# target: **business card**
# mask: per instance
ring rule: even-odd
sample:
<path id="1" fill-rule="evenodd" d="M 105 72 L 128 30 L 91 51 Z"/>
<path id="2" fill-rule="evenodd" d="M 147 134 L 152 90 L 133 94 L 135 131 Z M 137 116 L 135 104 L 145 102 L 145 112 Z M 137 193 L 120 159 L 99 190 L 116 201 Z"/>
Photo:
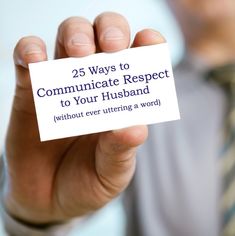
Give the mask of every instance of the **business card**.
<path id="1" fill-rule="evenodd" d="M 123 128 L 136 125 L 151 124 L 180 119 L 174 80 L 169 52 L 167 43 L 157 45 L 147 46 L 128 49 L 113 53 L 99 53 L 80 58 L 70 58 L 47 61 L 29 64 L 30 75 L 31 79 L 34 99 L 40 136 L 41 141 L 57 139 L 94 133 Z"/>

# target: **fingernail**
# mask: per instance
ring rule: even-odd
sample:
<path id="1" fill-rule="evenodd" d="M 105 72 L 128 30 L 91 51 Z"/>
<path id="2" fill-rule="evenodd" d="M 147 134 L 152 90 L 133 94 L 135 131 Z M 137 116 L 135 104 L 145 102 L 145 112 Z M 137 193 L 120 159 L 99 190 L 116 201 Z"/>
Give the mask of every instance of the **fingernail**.
<path id="1" fill-rule="evenodd" d="M 151 35 L 151 37 L 154 41 L 154 39 L 158 39 L 159 41 L 159 39 L 163 41 L 166 41 L 162 34 L 159 32 L 155 30 L 151 29 L 149 29 L 149 32 L 153 33 Z"/>
<path id="2" fill-rule="evenodd" d="M 70 41 L 72 45 L 77 46 L 84 46 L 91 45 L 91 41 L 89 37 L 84 33 L 77 33 L 74 35 L 73 36 Z"/>
<path id="3" fill-rule="evenodd" d="M 104 40 L 119 40 L 124 38 L 124 34 L 119 28 L 115 27 L 108 27 L 103 34 L 103 36 L 102 36 Z"/>
<path id="4" fill-rule="evenodd" d="M 40 46 L 36 44 L 31 44 L 27 45 L 24 49 L 24 54 L 30 55 L 31 54 L 38 54 L 42 53 L 42 50 Z"/>

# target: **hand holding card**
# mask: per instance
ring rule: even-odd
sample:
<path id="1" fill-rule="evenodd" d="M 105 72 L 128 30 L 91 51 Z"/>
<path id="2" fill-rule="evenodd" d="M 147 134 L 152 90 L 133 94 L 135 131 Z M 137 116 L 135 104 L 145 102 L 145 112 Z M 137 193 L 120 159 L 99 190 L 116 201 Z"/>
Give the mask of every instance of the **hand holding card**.
<path id="1" fill-rule="evenodd" d="M 14 102 L 6 142 L 4 190 L 3 196 L 5 207 L 10 214 L 24 222 L 35 224 L 43 224 L 59 222 L 83 215 L 93 211 L 103 206 L 125 189 L 134 173 L 136 148 L 146 140 L 147 134 L 147 127 L 143 125 L 112 131 L 103 132 L 99 131 L 123 127 L 136 124 L 146 123 L 145 117 L 150 117 L 149 122 L 157 122 L 151 110 L 168 109 L 169 105 L 174 108 L 166 118 L 170 119 L 177 118 L 177 110 L 175 92 L 172 72 L 169 63 L 161 64 L 162 56 L 153 54 L 157 62 L 152 63 L 153 56 L 149 51 L 154 50 L 155 46 L 124 51 L 130 44 L 130 35 L 128 23 L 121 15 L 114 13 L 104 13 L 97 17 L 93 26 L 88 20 L 78 17 L 69 18 L 60 25 L 56 43 L 56 59 L 69 58 L 47 62 L 46 46 L 43 41 L 36 37 L 26 37 L 20 40 L 16 46 L 14 55 L 17 79 Z M 133 43 L 134 47 L 153 45 L 165 42 L 160 34 L 151 30 L 143 30 L 136 35 Z M 35 63 L 30 66 L 35 100 L 34 105 L 28 63 Z M 79 38 L 81 34 L 86 36 L 89 41 L 85 44 L 79 43 Z M 39 136 L 37 118 L 39 123 L 42 140 L 57 139 L 52 141 L 41 142 Z M 165 95 L 164 87 L 168 90 L 169 100 L 161 96 L 161 89 Z M 95 134 L 79 135 L 80 133 L 100 132 Z M 109 53 L 93 55 L 96 51 Z M 162 44 L 162 49 L 164 54 L 166 45 Z M 138 55 L 139 62 L 133 60 Z M 36 104 L 38 117 L 36 117 L 35 104 Z M 115 28 L 119 37 L 115 37 Z M 67 136 L 74 136 L 66 138 L 60 139 Z M 150 67 L 145 66 L 150 63 Z"/>

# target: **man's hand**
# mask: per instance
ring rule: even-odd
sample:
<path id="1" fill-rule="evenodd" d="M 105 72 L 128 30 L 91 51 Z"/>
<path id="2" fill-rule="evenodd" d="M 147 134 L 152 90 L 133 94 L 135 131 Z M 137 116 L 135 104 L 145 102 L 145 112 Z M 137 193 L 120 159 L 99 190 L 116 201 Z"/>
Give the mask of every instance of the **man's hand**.
<path id="1" fill-rule="evenodd" d="M 4 203 L 8 212 L 18 219 L 35 224 L 51 223 L 66 220 L 73 217 L 83 215 L 101 207 L 112 199 L 125 189 L 134 173 L 136 148 L 145 141 L 147 134 L 146 126 L 131 127 L 126 129 L 45 142 L 40 142 L 28 68 L 28 63 L 47 60 L 46 46 L 42 40 L 36 37 L 27 37 L 20 40 L 15 48 L 14 57 L 16 68 L 16 89 L 6 142 L 5 176 L 4 185 Z M 112 52 L 128 48 L 130 43 L 130 35 L 128 23 L 121 15 L 113 13 L 105 13 L 98 16 L 93 25 L 86 19 L 77 17 L 69 18 L 60 25 L 58 32 L 56 43 L 55 58 L 74 57 L 83 57 L 98 52 Z M 160 34 L 151 30 L 143 30 L 136 35 L 133 43 L 133 47 L 160 43 L 164 41 Z"/>

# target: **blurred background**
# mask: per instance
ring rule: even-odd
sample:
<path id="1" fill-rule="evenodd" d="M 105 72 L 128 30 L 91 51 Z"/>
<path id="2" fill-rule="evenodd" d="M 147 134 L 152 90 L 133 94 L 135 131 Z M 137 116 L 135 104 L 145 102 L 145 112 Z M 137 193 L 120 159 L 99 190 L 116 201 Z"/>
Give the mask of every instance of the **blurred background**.
<path id="1" fill-rule="evenodd" d="M 180 59 L 184 50 L 184 46 L 181 35 L 173 18 L 166 5 L 165 0 L 118 0 L 114 1 L 106 0 L 42 0 L 38 1 L 26 0 L 17 1 L 9 0 L 0 0 L 0 110 L 0 151 L 3 152 L 4 139 L 10 112 L 12 99 L 14 94 L 14 67 L 12 57 L 14 46 L 21 37 L 31 35 L 36 35 L 42 38 L 46 42 L 49 54 L 49 59 L 53 59 L 54 42 L 58 25 L 66 18 L 72 16 L 83 16 L 87 18 L 91 21 L 100 13 L 106 11 L 115 11 L 124 15 L 128 20 L 131 28 L 132 38 L 134 37 L 135 33 L 144 28 L 151 28 L 159 30 L 165 37 L 169 43 L 173 65 L 177 63 Z M 102 209 L 77 229 L 75 228 L 69 236 L 92 236 L 97 235 L 120 236 L 124 235 L 125 223 L 125 217 L 121 202 L 121 196 Z M 0 235 L 5 235 L 0 227 Z"/>

